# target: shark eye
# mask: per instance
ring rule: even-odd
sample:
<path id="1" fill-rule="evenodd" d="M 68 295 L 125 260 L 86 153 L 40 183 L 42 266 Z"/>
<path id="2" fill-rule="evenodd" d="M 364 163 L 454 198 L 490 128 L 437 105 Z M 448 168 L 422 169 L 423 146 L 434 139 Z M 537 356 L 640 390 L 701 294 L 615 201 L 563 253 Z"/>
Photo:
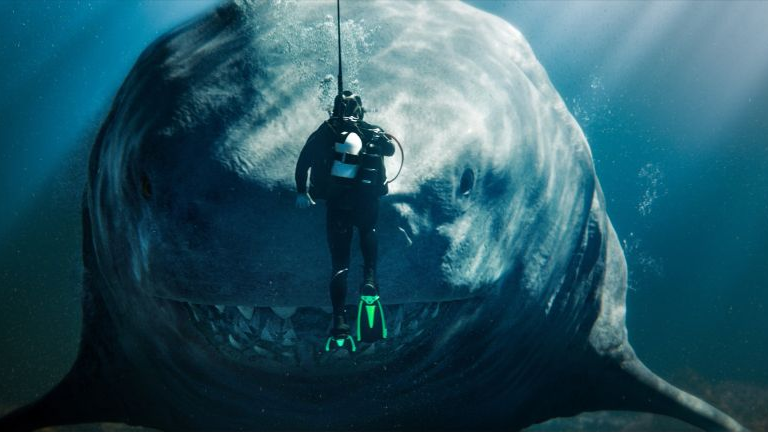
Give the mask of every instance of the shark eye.
<path id="1" fill-rule="evenodd" d="M 142 173 L 140 181 L 141 181 L 141 193 L 144 198 L 147 199 L 151 198 L 152 194 L 152 190 L 150 181 L 148 176 L 146 173 Z"/>
<path id="2" fill-rule="evenodd" d="M 460 181 L 458 193 L 461 196 L 467 196 L 471 191 L 474 185 L 475 180 L 475 176 L 473 170 L 469 168 L 466 168 L 463 173 Z"/>

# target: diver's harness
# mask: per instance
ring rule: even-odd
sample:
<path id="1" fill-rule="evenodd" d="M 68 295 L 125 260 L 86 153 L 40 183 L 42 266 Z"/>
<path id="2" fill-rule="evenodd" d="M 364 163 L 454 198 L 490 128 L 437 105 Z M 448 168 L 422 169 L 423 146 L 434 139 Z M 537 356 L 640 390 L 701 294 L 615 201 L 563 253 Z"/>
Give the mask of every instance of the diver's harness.
<path id="1" fill-rule="evenodd" d="M 363 133 L 358 124 L 356 117 L 333 117 L 325 122 L 336 137 L 333 150 L 333 160 L 330 170 L 330 176 L 345 184 L 355 184 L 362 192 L 377 195 L 385 195 L 388 191 L 388 185 L 398 177 L 402 169 L 404 160 L 402 145 L 396 137 L 379 129 L 366 129 L 367 133 Z M 382 178 L 382 170 L 384 170 L 383 157 L 378 151 L 379 147 L 375 142 L 380 139 L 394 140 L 400 150 L 401 156 L 400 166 L 395 176 L 391 179 Z M 338 125 L 339 121 L 343 122 L 343 130 L 339 130 Z"/>

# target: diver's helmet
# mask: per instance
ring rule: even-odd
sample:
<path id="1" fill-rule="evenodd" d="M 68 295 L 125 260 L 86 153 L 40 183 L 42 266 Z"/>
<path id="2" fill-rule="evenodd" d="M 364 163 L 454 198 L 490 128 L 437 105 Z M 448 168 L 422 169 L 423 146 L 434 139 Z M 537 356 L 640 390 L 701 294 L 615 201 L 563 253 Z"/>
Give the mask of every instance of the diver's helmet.
<path id="1" fill-rule="evenodd" d="M 352 118 L 358 120 L 362 120 L 364 116 L 365 110 L 362 105 L 362 101 L 360 96 L 347 90 L 338 95 L 335 97 L 332 117 L 337 117 Z"/>
<path id="2" fill-rule="evenodd" d="M 331 173 L 332 176 L 350 179 L 356 178 L 359 167 L 359 156 L 362 149 L 362 139 L 354 132 L 344 132 L 340 135 L 345 141 L 335 143 L 335 159 L 332 166 Z"/>

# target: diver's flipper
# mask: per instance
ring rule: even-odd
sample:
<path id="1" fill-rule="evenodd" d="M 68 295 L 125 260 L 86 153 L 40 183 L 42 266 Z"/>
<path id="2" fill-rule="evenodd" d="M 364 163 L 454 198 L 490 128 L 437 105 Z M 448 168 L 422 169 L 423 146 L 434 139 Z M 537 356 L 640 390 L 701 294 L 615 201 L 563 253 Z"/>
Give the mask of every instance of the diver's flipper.
<path id="1" fill-rule="evenodd" d="M 328 337 L 325 346 L 325 350 L 326 352 L 334 350 L 345 349 L 351 352 L 356 352 L 356 345 L 351 335 L 347 334 L 341 334 L 339 335 L 332 335 Z"/>
<path id="2" fill-rule="evenodd" d="M 384 315 L 384 311 L 380 302 L 380 298 L 376 289 L 372 284 L 365 284 L 361 289 L 361 297 L 358 305 L 357 322 L 356 326 L 357 332 L 357 341 L 372 342 L 387 338 L 387 330 Z"/>
<path id="3" fill-rule="evenodd" d="M 356 345 L 350 333 L 350 328 L 345 322 L 344 313 L 340 313 L 338 314 L 334 314 L 331 335 L 326 339 L 325 350 L 326 352 L 334 350 L 345 349 L 351 352 L 356 352 Z"/>

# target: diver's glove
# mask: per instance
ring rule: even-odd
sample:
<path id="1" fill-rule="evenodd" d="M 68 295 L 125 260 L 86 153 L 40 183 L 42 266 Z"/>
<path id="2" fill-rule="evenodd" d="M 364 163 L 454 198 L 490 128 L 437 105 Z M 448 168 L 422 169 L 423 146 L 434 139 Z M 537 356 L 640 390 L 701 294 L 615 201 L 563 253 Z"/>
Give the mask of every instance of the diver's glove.
<path id="1" fill-rule="evenodd" d="M 302 193 L 304 194 L 299 193 L 296 199 L 296 207 L 300 209 L 305 209 L 316 204 L 315 202 L 308 193 Z"/>

